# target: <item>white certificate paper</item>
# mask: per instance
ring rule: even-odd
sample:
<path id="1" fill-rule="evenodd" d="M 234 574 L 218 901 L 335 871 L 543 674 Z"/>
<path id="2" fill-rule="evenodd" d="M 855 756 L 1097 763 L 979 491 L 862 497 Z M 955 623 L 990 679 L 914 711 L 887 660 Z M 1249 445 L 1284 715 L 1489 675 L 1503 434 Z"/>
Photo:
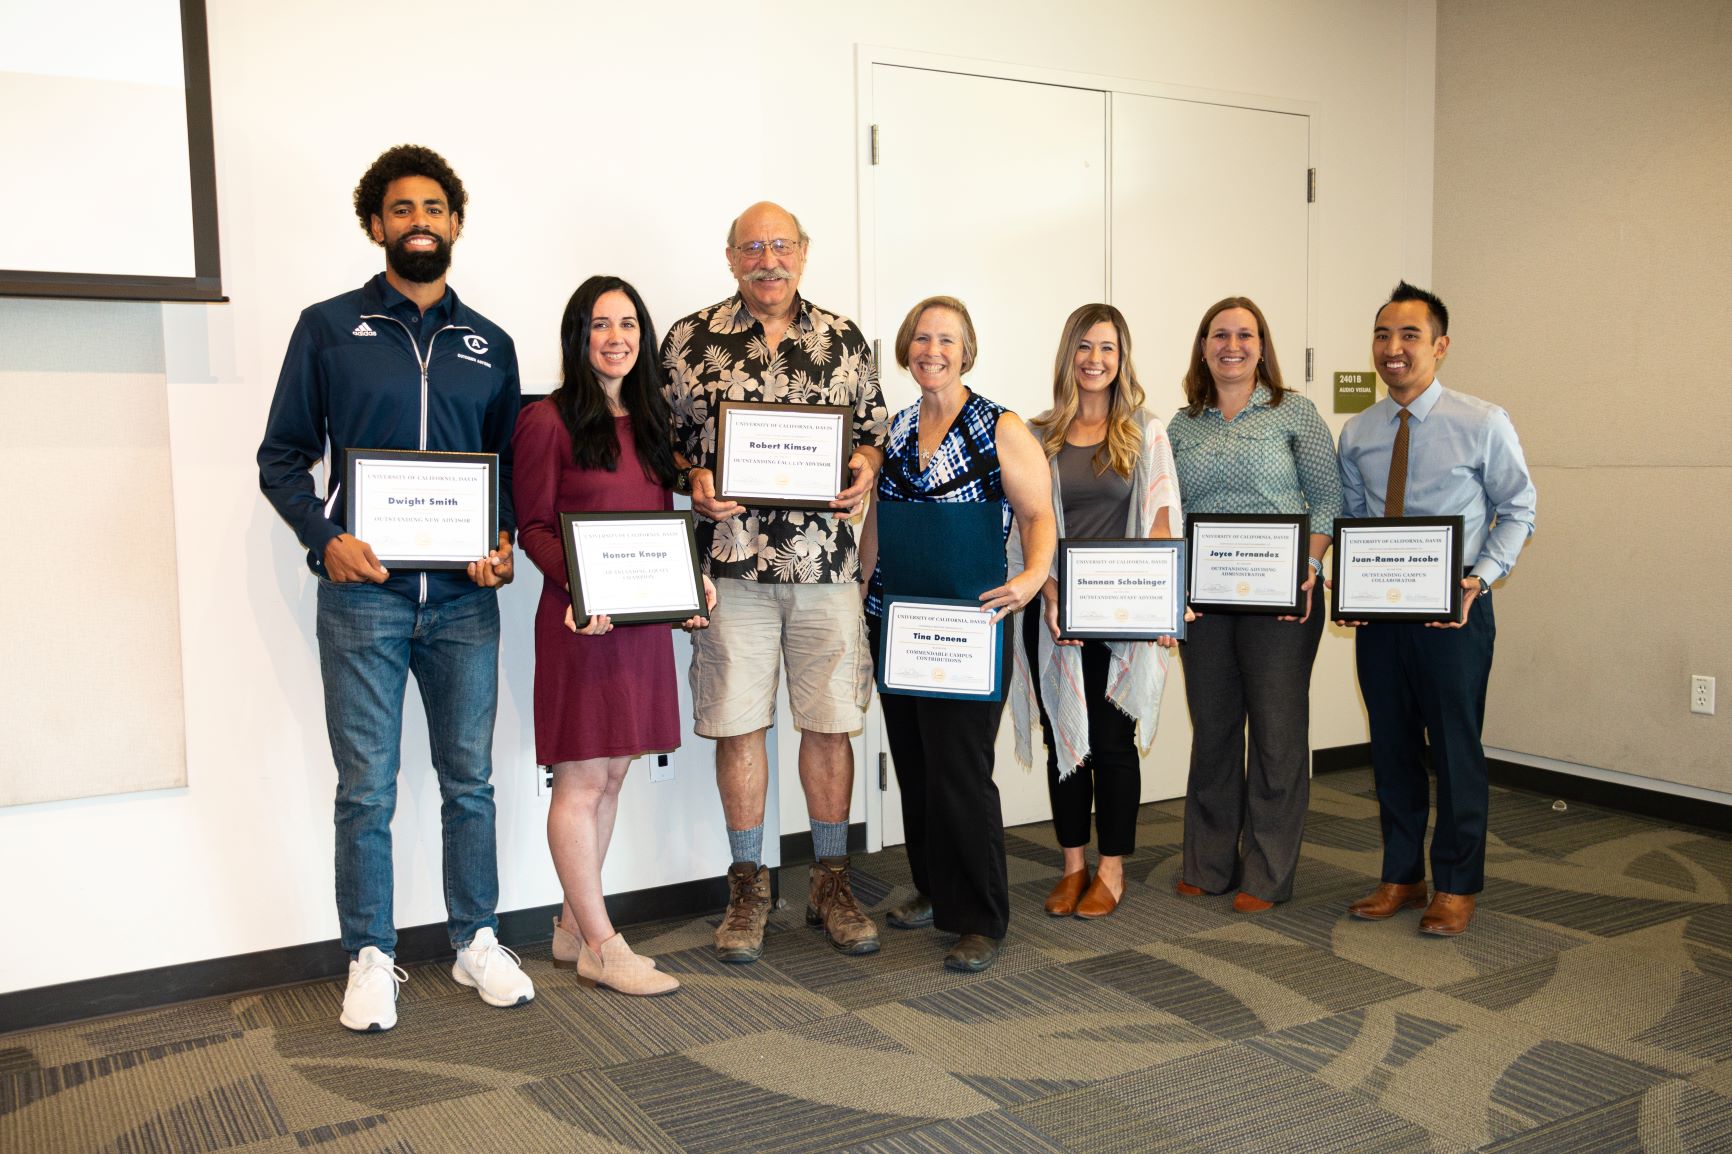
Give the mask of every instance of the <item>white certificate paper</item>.
<path id="1" fill-rule="evenodd" d="M 1403 527 L 1341 527 L 1335 545 L 1338 576 L 1335 589 L 1335 616 L 1350 619 L 1361 613 L 1387 614 L 1442 615 L 1451 613 L 1453 590 L 1460 580 L 1452 545 L 1452 527 L 1446 524 Z"/>
<path id="2" fill-rule="evenodd" d="M 1179 549 L 1171 547 L 1150 548 L 1092 547 L 1085 544 L 1068 544 L 1065 551 L 1065 585 L 1061 592 L 1061 635 L 1074 636 L 1170 635 L 1181 632 L 1183 599 Z"/>
<path id="3" fill-rule="evenodd" d="M 348 531 L 369 545 L 381 562 L 409 567 L 465 564 L 485 556 L 499 544 L 492 526 L 492 458 L 470 461 L 395 459 L 375 459 L 359 456 L 352 464 Z"/>
<path id="4" fill-rule="evenodd" d="M 1188 593 L 1193 603 L 1224 603 L 1251 609 L 1290 610 L 1298 599 L 1301 532 L 1298 526 L 1290 523 L 1267 524 L 1205 521 L 1200 518 L 1191 530 L 1191 586 Z"/>
<path id="5" fill-rule="evenodd" d="M 723 425 L 718 445 L 717 479 L 719 495 L 747 504 L 755 502 L 800 504 L 810 507 L 825 507 L 840 491 L 850 430 L 848 410 L 827 406 L 788 406 L 760 407 L 749 404 L 726 404 L 718 416 Z"/>
<path id="6" fill-rule="evenodd" d="M 567 526 L 567 548 L 579 575 L 582 613 L 588 616 L 638 614 L 702 615 L 701 592 L 694 590 L 694 558 L 691 546 L 692 534 L 687 518 L 649 517 L 572 521 Z"/>
<path id="7" fill-rule="evenodd" d="M 998 681 L 1000 627 L 992 623 L 992 616 L 975 605 L 892 600 L 885 606 L 883 674 L 881 684 L 883 691 L 995 700 L 1001 691 Z"/>

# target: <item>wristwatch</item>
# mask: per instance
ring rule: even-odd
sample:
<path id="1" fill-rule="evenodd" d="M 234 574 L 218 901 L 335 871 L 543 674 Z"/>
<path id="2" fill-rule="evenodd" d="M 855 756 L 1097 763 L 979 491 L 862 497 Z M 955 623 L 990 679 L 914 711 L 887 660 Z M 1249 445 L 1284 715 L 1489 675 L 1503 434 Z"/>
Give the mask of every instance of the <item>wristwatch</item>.
<path id="1" fill-rule="evenodd" d="M 673 488 L 675 492 L 682 495 L 690 495 L 692 490 L 691 481 L 692 468 L 677 470 Z"/>
<path id="2" fill-rule="evenodd" d="M 1479 584 L 1478 596 L 1482 596 L 1487 595 L 1490 591 L 1490 586 L 1483 576 L 1474 573 L 1473 575 Z"/>

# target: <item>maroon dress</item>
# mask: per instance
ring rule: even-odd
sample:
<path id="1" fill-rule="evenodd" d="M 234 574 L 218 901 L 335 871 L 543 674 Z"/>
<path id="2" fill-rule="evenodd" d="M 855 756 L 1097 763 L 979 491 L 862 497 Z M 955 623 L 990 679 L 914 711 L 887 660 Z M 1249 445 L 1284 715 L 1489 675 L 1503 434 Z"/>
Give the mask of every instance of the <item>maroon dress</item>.
<path id="1" fill-rule="evenodd" d="M 672 507 L 670 491 L 645 476 L 633 442 L 629 416 L 615 418 L 620 451 L 616 470 L 579 469 L 573 459 L 570 435 L 550 399 L 523 407 L 513 437 L 513 494 L 521 545 L 545 577 L 535 622 L 534 719 L 537 759 L 542 764 L 670 750 L 679 746 L 680 727 L 671 630 L 667 624 L 622 625 L 599 637 L 573 634 L 563 622 L 570 600 L 559 518 L 560 512 L 668 510 Z"/>

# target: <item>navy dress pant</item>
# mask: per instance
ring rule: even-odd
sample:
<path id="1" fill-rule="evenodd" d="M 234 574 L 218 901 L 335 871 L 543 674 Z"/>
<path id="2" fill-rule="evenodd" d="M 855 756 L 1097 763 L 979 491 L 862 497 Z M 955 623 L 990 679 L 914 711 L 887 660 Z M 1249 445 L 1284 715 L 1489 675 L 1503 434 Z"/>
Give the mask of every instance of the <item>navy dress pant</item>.
<path id="1" fill-rule="evenodd" d="M 1486 694 L 1496 631 L 1491 595 L 1474 600 L 1467 623 L 1461 629 L 1441 629 L 1405 622 L 1370 623 L 1357 628 L 1356 659 L 1359 682 L 1367 711 L 1384 847 L 1383 882 L 1412 885 L 1425 880 L 1425 832 L 1432 799 L 1425 758 L 1427 745 L 1436 782 L 1436 821 L 1430 851 L 1432 886 L 1440 892 L 1474 895 L 1483 889 L 1489 787 L 1482 738 Z"/>

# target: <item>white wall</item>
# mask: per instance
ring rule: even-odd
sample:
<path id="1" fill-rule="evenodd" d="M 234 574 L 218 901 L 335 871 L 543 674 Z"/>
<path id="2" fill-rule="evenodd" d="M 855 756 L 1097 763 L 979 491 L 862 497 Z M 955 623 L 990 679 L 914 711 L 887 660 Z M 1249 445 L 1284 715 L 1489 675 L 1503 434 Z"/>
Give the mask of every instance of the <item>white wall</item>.
<path id="1" fill-rule="evenodd" d="M 164 307 L 190 784 L 185 790 L 0 810 L 0 874 L 37 882 L 12 888 L 11 920 L 49 941 L 102 947 L 10 952 L 0 961 L 0 991 L 326 939 L 337 933 L 331 895 L 330 769 L 313 636 L 313 588 L 291 535 L 257 493 L 253 457 L 287 336 L 301 307 L 354 286 L 381 266 L 347 205 L 355 179 L 383 146 L 410 139 L 444 151 L 464 176 L 473 200 L 451 279 L 462 295 L 517 337 L 526 385 L 555 383 L 557 318 L 570 289 L 591 271 L 631 276 L 663 324 L 732 290 L 720 251 L 728 217 L 763 196 L 792 206 L 816 238 L 804 289 L 819 304 L 858 311 L 853 50 L 856 42 L 1312 101 L 1320 108 L 1322 175 L 1312 323 L 1321 381 L 1334 369 L 1365 367 L 1370 314 L 1396 277 L 1429 278 L 1434 7 L 1430 1 L 1099 2 L 1074 5 L 1060 18 L 1048 3 L 811 3 L 515 4 L 486 9 L 440 0 L 402 13 L 327 1 L 274 6 L 210 0 L 209 19 L 225 288 L 232 304 Z M 611 890 L 638 889 L 721 873 L 727 859 L 705 742 L 682 749 L 675 783 L 629 782 L 606 880 Z M 506 651 L 495 749 L 503 910 L 556 901 L 531 774 L 529 622 L 537 586 L 531 570 L 504 596 Z M 399 925 L 440 922 L 437 803 L 418 706 L 408 707 L 397 843 Z M 1332 636 L 1318 664 L 1314 745 L 1333 746 L 1365 739 L 1347 644 Z M 1258 180 L 1257 160 L 1222 141 L 1222 162 Z M 932 126 L 935 196 L 943 193 L 944 126 Z M 1184 354 L 1139 348 L 1139 361 L 1176 364 Z"/>

